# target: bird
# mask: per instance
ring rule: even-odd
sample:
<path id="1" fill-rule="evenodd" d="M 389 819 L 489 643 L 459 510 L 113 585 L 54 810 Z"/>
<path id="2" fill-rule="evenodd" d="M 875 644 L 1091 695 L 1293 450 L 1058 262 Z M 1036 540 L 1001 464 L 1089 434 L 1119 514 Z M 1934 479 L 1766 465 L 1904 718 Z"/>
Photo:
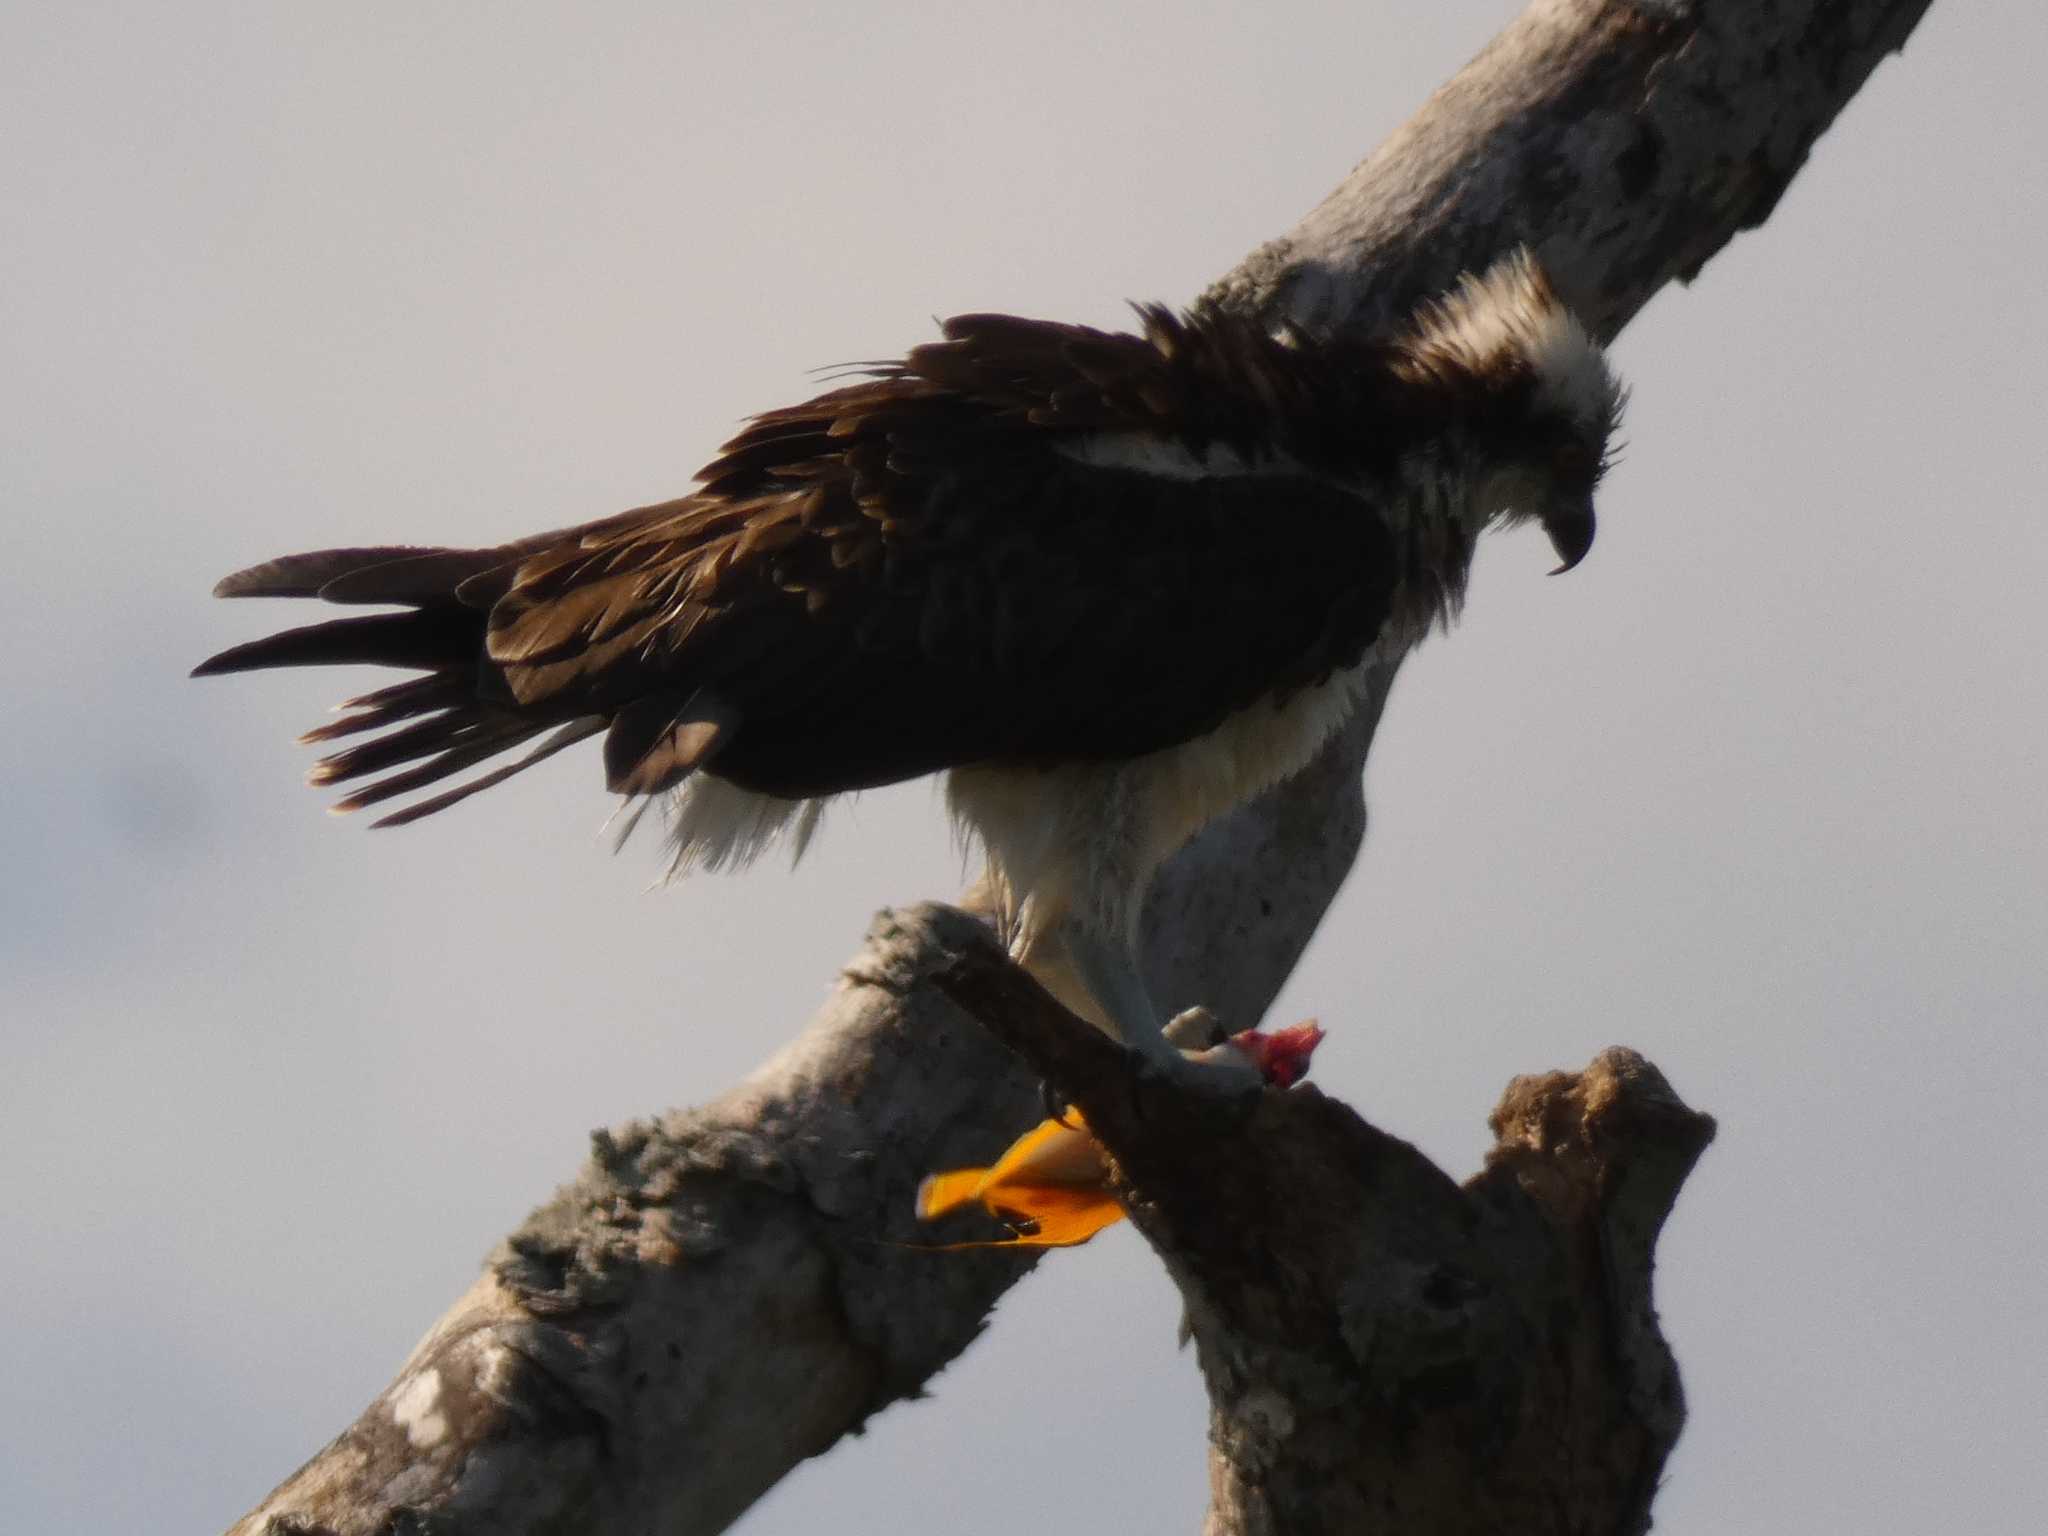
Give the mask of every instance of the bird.
<path id="1" fill-rule="evenodd" d="M 678 499 L 484 548 L 381 545 L 287 555 L 225 577 L 215 594 L 386 608 L 296 627 L 219 652 L 195 676 L 304 665 L 374 664 L 423 674 L 352 698 L 307 743 L 365 737 L 318 760 L 311 783 L 352 786 L 335 811 L 375 806 L 483 770 L 382 816 L 383 827 L 434 814 L 576 743 L 601 735 L 606 786 L 628 800 L 627 830 L 650 803 L 665 808 L 671 873 L 748 864 L 776 843 L 800 857 L 834 796 L 943 772 L 949 815 L 985 857 L 997 918 L 1012 955 L 1075 1012 L 1119 1038 L 1145 1069 L 1257 1086 L 1242 1064 L 1193 1064 L 1169 1043 L 1137 961 L 1139 911 L 1159 865 L 1204 826 L 1300 770 L 1357 707 L 1368 668 L 1387 665 L 1458 614 L 1477 535 L 1490 526 L 1538 521 L 1568 571 L 1595 539 L 1594 500 L 1626 398 L 1602 348 L 1524 248 L 1459 281 L 1373 337 L 1326 336 L 1218 308 L 1140 304 L 1128 332 L 993 313 L 960 314 L 898 359 L 862 365 L 815 398 L 751 417 Z"/>

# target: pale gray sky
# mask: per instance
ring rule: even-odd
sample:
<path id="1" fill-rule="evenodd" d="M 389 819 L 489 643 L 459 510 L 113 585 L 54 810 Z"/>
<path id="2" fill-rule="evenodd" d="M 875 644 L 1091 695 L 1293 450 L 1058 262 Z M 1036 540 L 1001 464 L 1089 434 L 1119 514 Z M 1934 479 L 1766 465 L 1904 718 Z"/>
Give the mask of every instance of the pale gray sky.
<path id="1" fill-rule="evenodd" d="M 877 905 L 955 891 L 962 869 L 926 786 L 872 796 L 836 816 L 799 878 L 772 869 L 650 893 L 651 849 L 609 858 L 594 833 L 610 806 L 585 752 L 410 832 L 373 835 L 323 816 L 291 739 L 339 695 L 328 676 L 184 682 L 188 666 L 269 616 L 206 601 L 214 578 L 257 557 L 334 542 L 491 540 L 675 494 L 739 416 L 806 390 L 805 368 L 900 351 L 943 313 L 992 306 L 1113 325 L 1125 297 L 1183 299 L 1298 216 L 1515 11 L 1514 4 L 612 6 L 15 4 L 0 12 L 0 499 L 10 536 L 0 571 L 0 1045 L 0 1210 L 10 1254 L 0 1292 L 0 1527 L 95 1532 L 221 1528 L 356 1414 L 509 1225 L 577 1165 L 589 1127 L 715 1094 L 801 1025 Z M 2048 1498 L 2048 1194 L 2033 1124 L 2048 1068 L 2048 533 L 2041 8 L 1943 3 L 1828 135 L 1772 220 L 1647 311 L 1616 349 L 1636 396 L 1594 557 L 1554 583 L 1536 532 L 1491 541 L 1461 630 L 1407 668 L 1373 753 L 1368 851 L 1277 1013 L 1324 1018 L 1321 1084 L 1465 1174 L 1505 1079 L 1632 1043 L 1723 1125 L 1665 1237 L 1660 1298 L 1694 1407 L 1657 1513 L 1674 1532 L 2029 1530 Z M 927 1402 L 901 1407 L 776 1491 L 742 1526 L 747 1533 L 961 1531 L 1191 1531 L 1204 1501 L 1201 1393 L 1165 1279 L 1122 1231 L 1044 1264 Z"/>

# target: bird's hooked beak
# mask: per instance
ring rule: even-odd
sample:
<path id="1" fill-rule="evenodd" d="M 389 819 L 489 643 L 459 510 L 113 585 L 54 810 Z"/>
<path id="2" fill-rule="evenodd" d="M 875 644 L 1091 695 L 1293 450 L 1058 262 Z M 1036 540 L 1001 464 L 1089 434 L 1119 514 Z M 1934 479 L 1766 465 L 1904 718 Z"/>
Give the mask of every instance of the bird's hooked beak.
<path id="1" fill-rule="evenodd" d="M 1596 521 L 1591 492 L 1581 497 L 1575 497 L 1561 503 L 1554 503 L 1540 516 L 1543 526 L 1562 562 L 1550 574 L 1560 574 L 1570 570 L 1582 561 L 1594 543 Z"/>

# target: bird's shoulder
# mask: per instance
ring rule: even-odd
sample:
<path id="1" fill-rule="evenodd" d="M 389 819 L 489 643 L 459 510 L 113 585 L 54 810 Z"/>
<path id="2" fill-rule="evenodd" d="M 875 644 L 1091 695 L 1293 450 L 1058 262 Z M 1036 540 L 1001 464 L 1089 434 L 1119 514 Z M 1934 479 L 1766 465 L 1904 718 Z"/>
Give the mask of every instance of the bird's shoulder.
<path id="1" fill-rule="evenodd" d="M 1018 459 L 1065 453 L 1090 437 L 1150 438 L 1200 456 L 1219 448 L 1245 462 L 1284 456 L 1339 468 L 1361 442 L 1360 419 L 1385 410 L 1379 364 L 1384 349 L 1363 343 L 1309 343 L 1300 335 L 1217 309 L 1178 314 L 1162 304 L 1134 305 L 1138 327 L 1124 332 L 998 313 L 965 313 L 941 322 L 941 339 L 912 348 L 901 360 L 855 367 L 853 383 L 757 416 L 699 474 L 707 492 L 737 497 L 790 477 L 869 472 L 883 455 L 900 471 L 945 461 L 1015 471 Z"/>

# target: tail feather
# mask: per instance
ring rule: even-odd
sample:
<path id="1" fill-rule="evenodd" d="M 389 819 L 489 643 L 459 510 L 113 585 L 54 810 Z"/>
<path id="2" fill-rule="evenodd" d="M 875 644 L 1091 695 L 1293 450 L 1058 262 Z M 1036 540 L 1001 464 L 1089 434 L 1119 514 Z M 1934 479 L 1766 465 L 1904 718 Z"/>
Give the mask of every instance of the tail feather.
<path id="1" fill-rule="evenodd" d="M 458 723 L 452 715 L 435 713 L 358 745 L 324 756 L 308 774 L 309 783 L 323 786 L 365 777 L 395 766 L 425 758 L 475 740 L 479 733 L 502 728 L 509 722 L 489 721 Z M 540 728 L 530 722 L 514 721 L 512 727 L 535 732 Z"/>
<path id="2" fill-rule="evenodd" d="M 341 604 L 384 603 L 458 603 L 471 607 L 487 607 L 496 593 L 484 591 L 491 583 L 469 584 L 516 559 L 517 550 L 425 549 L 408 552 L 401 558 L 362 564 L 324 581 L 317 594 L 325 601 Z"/>
<path id="3" fill-rule="evenodd" d="M 605 728 L 607 717 L 515 707 L 485 651 L 488 608 L 518 550 L 374 546 L 288 555 L 235 573 L 217 584 L 222 597 L 311 597 L 344 604 L 400 604 L 400 611 L 342 618 L 301 626 L 222 651 L 193 670 L 197 677 L 280 667 L 365 664 L 424 670 L 428 673 L 348 699 L 339 717 L 306 732 L 301 741 L 315 744 L 358 735 L 368 738 L 323 757 L 307 777 L 317 786 L 367 780 L 333 807 L 338 813 L 356 810 L 428 787 L 551 732 L 532 750 L 469 781 L 385 815 L 376 826 L 404 824 L 452 805 Z"/>
<path id="4" fill-rule="evenodd" d="M 212 592 L 219 598 L 264 597 L 319 597 L 328 584 L 351 574 L 425 556 L 475 553 L 419 546 L 379 546 L 323 550 L 281 557 L 235 572 L 218 582 Z"/>
<path id="5" fill-rule="evenodd" d="M 444 750 L 415 767 L 386 775 L 336 802 L 332 809 L 338 814 L 352 812 L 439 781 L 519 745 L 546 729 L 547 722 L 533 722 L 514 718 L 449 730 Z"/>
<path id="6" fill-rule="evenodd" d="M 523 756 L 484 775 L 381 818 L 372 824 L 374 829 L 401 826 L 435 813 L 515 775 L 562 750 L 604 729 L 604 721 L 599 717 L 570 721 Z"/>
<path id="7" fill-rule="evenodd" d="M 339 619 L 294 628 L 217 653 L 193 669 L 195 677 L 287 666 L 351 664 L 374 664 L 432 671 L 467 662 L 472 668 L 481 645 L 482 615 L 458 609 L 420 608 L 408 612 Z"/>
<path id="8" fill-rule="evenodd" d="M 474 690 L 457 674 L 441 672 L 346 701 L 340 708 L 346 712 L 341 718 L 302 733 L 298 739 L 301 745 L 312 745 L 380 728 L 416 716 L 459 707 L 474 696 Z"/>

